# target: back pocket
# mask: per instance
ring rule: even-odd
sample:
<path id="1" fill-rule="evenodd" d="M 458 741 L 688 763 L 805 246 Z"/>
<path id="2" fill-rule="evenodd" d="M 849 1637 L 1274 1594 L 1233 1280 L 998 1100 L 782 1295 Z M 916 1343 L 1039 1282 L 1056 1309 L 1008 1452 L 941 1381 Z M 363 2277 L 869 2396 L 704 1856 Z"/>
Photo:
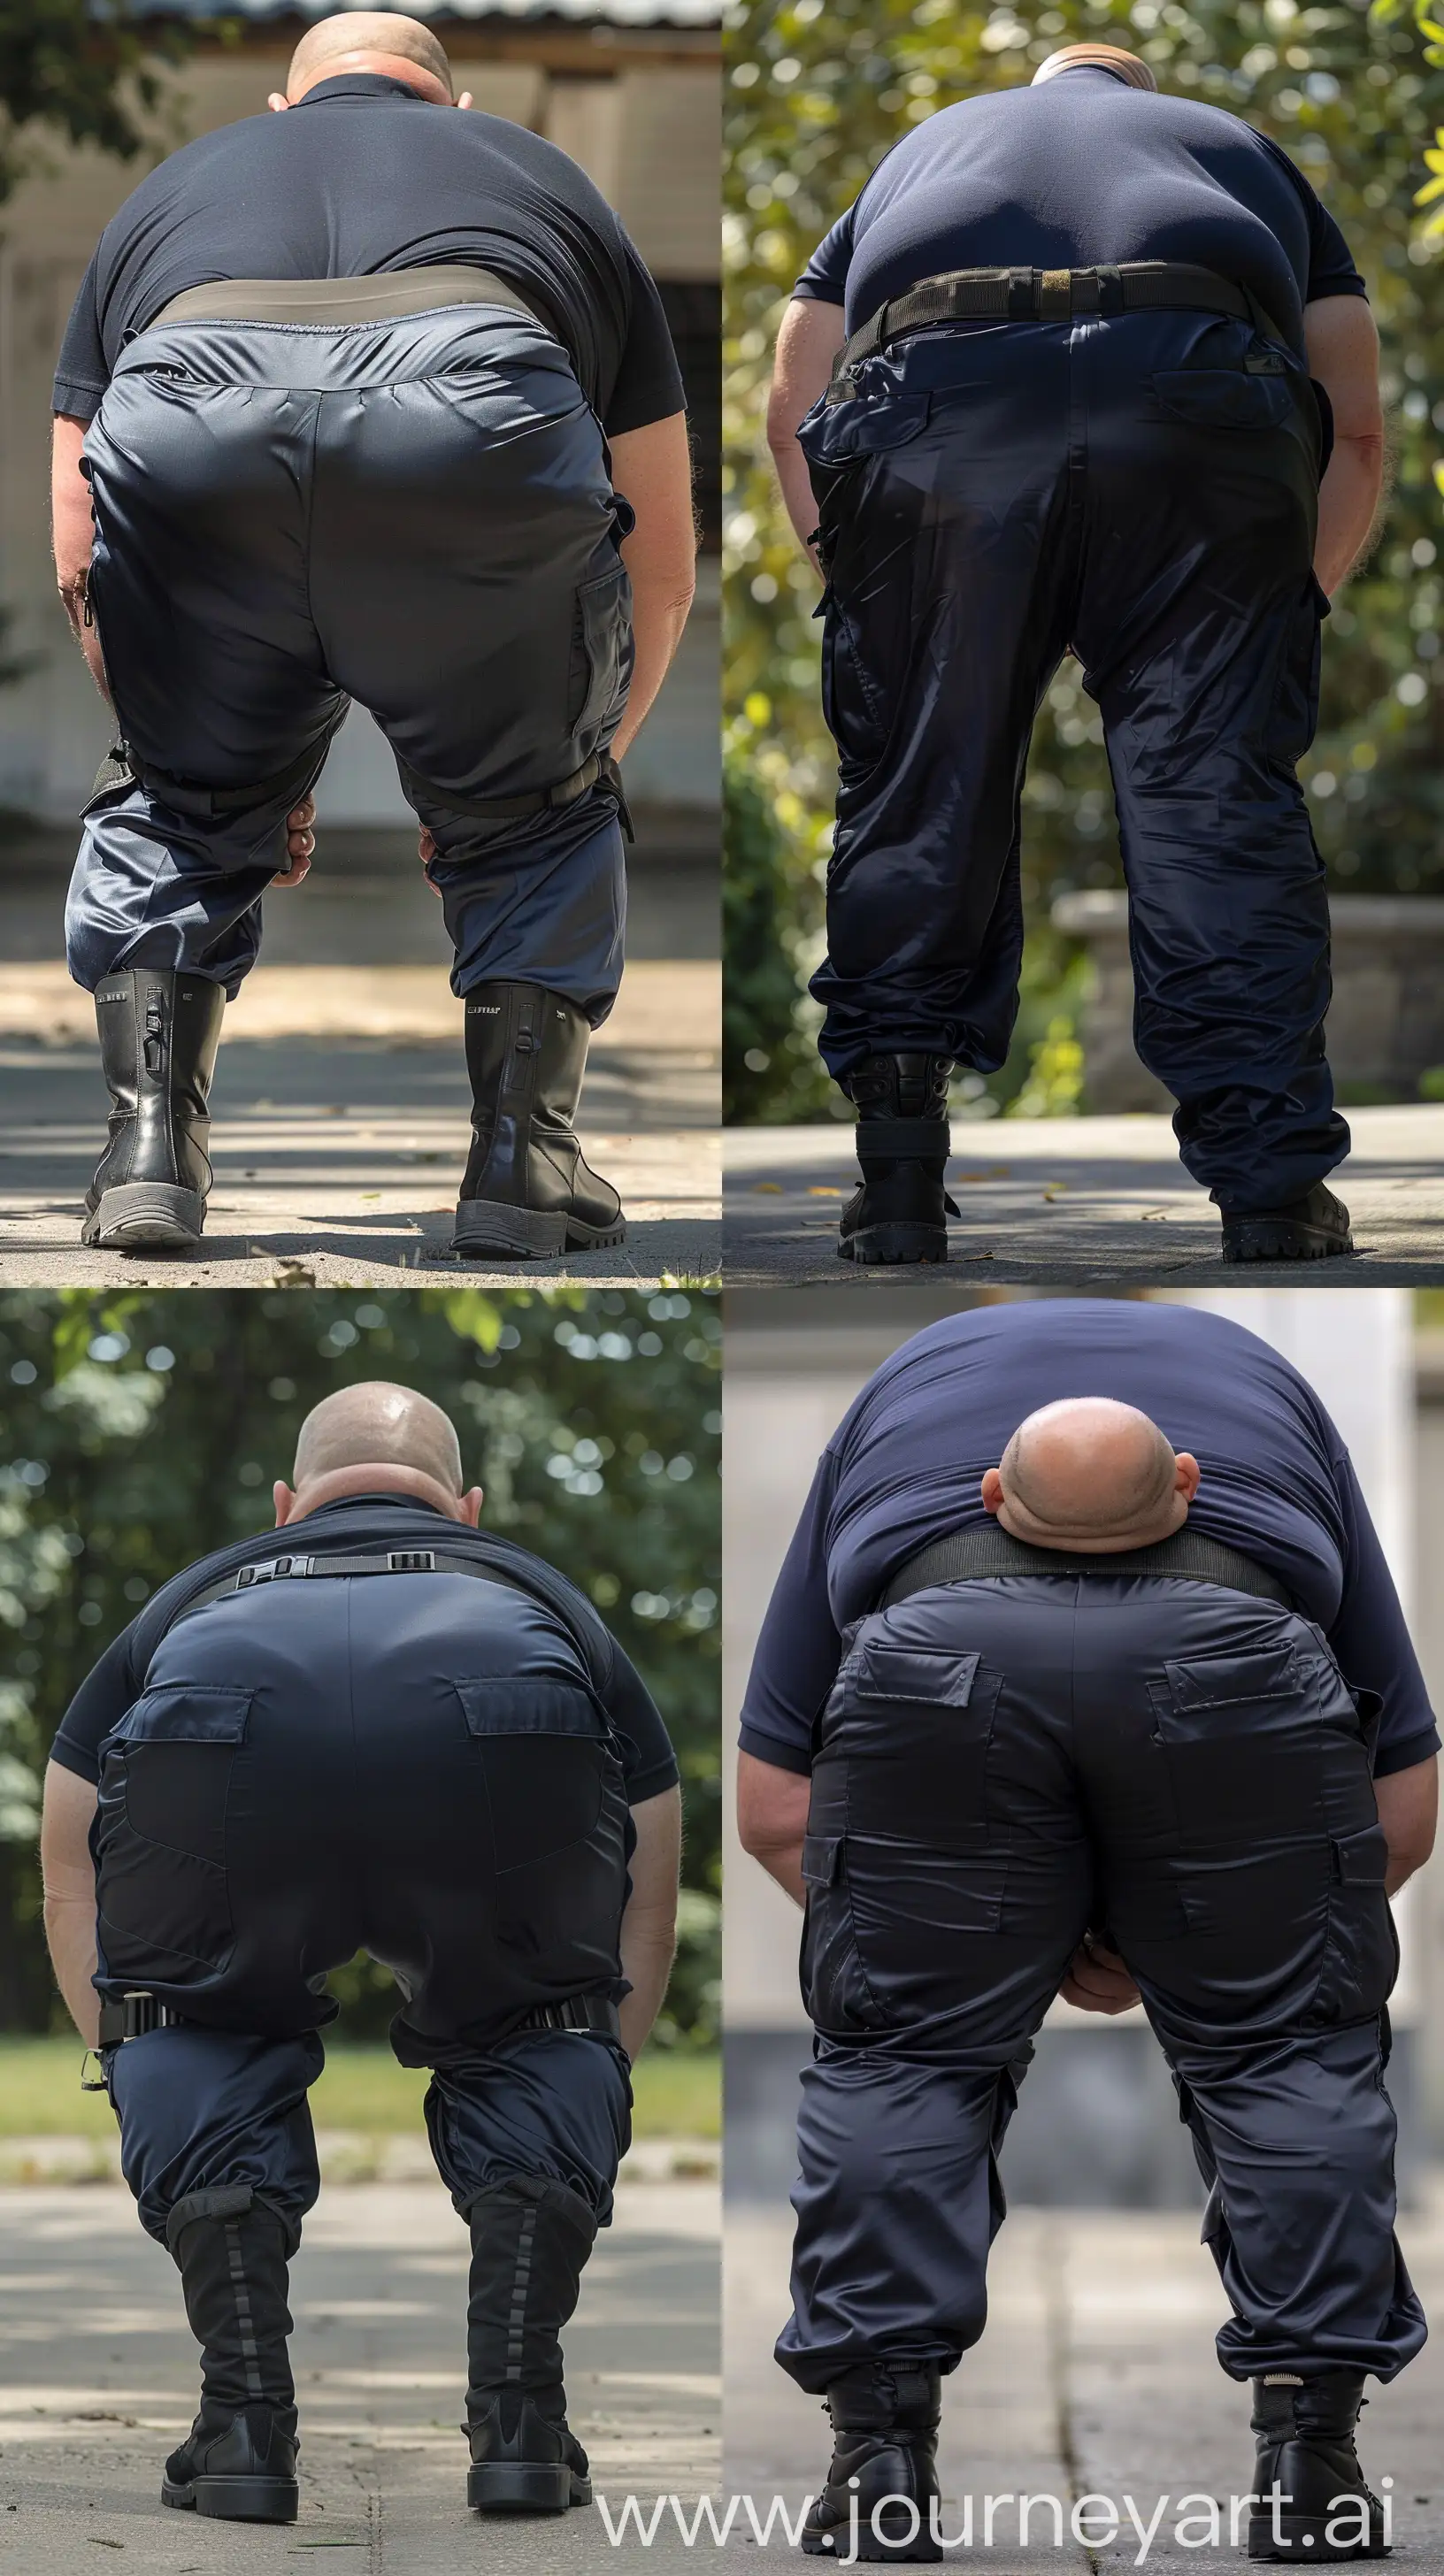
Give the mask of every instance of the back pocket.
<path id="1" fill-rule="evenodd" d="M 234 1765 L 246 1739 L 252 1696 L 249 1692 L 181 1683 L 145 1693 L 102 1747 L 99 1796 L 93 1843 L 102 1944 L 109 1972 L 119 1977 L 174 1979 L 178 1960 L 219 1971 L 235 1946 L 226 1867 L 226 1825 Z"/>
<path id="2" fill-rule="evenodd" d="M 822 1765 L 840 1756 L 847 1765 L 847 1815 L 850 1828 L 862 1821 L 868 1835 L 953 1851 L 977 1850 L 988 1837 L 988 1772 L 1002 1677 L 973 1650 L 913 1641 L 877 1623 L 865 1628 L 844 1669 L 835 1719 L 826 1729 Z"/>
<path id="3" fill-rule="evenodd" d="M 455 1682 L 469 1734 L 478 1741 L 491 1819 L 494 1866 L 499 1880 L 580 1846 L 598 1825 L 609 1780 L 620 1781 L 620 1770 L 602 1715 L 589 1693 L 580 1687 L 540 1678 L 466 1678 Z"/>
<path id="4" fill-rule="evenodd" d="M 1294 399 L 1287 375 L 1253 374 L 1240 371 L 1198 369 L 1155 373 L 1151 379 L 1152 390 L 1165 411 L 1192 424 L 1214 430 L 1240 429 L 1258 431 L 1283 426 L 1292 412 Z"/>
<path id="5" fill-rule="evenodd" d="M 1238 1846 L 1272 1837 L 1296 1838 L 1323 1821 L 1323 1735 L 1319 1700 L 1292 1639 L 1208 1657 L 1167 1662 L 1162 1680 L 1150 1684 L 1155 1742 L 1164 1756 L 1172 1786 L 1181 1851 Z"/>

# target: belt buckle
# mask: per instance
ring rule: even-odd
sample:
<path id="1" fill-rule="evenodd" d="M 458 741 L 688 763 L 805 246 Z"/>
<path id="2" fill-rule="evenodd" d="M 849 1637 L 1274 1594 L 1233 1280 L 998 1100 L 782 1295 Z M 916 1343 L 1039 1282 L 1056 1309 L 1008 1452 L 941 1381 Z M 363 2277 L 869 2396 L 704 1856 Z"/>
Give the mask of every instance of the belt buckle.
<path id="1" fill-rule="evenodd" d="M 392 1571 L 436 1571 L 435 1551 L 427 1548 L 391 1550 L 388 1555 L 388 1568 Z"/>
<path id="2" fill-rule="evenodd" d="M 237 1579 L 237 1591 L 270 1581 L 304 1577 L 310 1574 L 313 1561 L 310 1556 L 282 1555 L 271 1560 L 240 1568 Z"/>
<path id="3" fill-rule="evenodd" d="M 1065 320 L 1071 318 L 1073 272 L 1068 269 L 1044 270 L 1040 273 L 1039 290 L 1039 315 L 1044 320 Z"/>

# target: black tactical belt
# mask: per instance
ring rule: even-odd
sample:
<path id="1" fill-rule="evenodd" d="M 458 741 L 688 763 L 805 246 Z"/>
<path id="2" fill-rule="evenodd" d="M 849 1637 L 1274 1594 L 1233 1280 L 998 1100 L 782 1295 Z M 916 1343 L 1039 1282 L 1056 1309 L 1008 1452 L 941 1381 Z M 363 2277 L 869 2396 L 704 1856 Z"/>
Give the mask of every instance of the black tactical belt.
<path id="1" fill-rule="evenodd" d="M 847 379 L 866 360 L 900 335 L 957 319 L 1062 320 L 1090 315 L 1111 318 L 1136 309 L 1202 310 L 1251 321 L 1265 336 L 1288 345 L 1287 338 L 1250 289 L 1195 264 L 1140 262 L 1080 269 L 966 269 L 929 278 L 879 308 L 846 343 L 835 364 L 826 400 L 833 406 L 849 398 Z"/>
<path id="2" fill-rule="evenodd" d="M 187 1600 L 174 1623 L 211 1603 L 276 1582 L 309 1579 L 425 1573 L 460 1573 L 505 1586 L 508 1579 L 493 1568 L 459 1553 L 436 1548 L 399 1548 L 377 1555 L 362 1554 L 325 1556 L 286 1553 L 245 1566 Z"/>
<path id="3" fill-rule="evenodd" d="M 1139 1575 L 1199 1582 L 1249 1594 L 1293 1609 L 1293 1599 L 1281 1580 L 1223 1542 L 1185 1528 L 1153 1546 L 1133 1551 L 1100 1554 L 1044 1549 L 1018 1540 L 995 1522 L 953 1531 L 915 1554 L 891 1578 L 880 1606 L 886 1609 L 916 1593 L 942 1585 L 1013 1575 L 1109 1576 Z"/>
<path id="4" fill-rule="evenodd" d="M 434 265 L 347 278 L 279 280 L 243 279 L 215 281 L 181 292 L 144 328 L 155 329 L 183 321 L 251 321 L 328 327 L 398 318 L 466 303 L 508 307 L 525 313 L 555 337 L 555 332 L 516 289 L 491 272 L 470 265 Z"/>
<path id="5" fill-rule="evenodd" d="M 129 2041 L 159 2028 L 186 2026 L 185 2018 L 145 1989 L 128 1991 L 119 2002 L 102 2003 L 99 2018 L 98 2046 L 102 2049 Z M 617 2040 L 621 2036 L 618 2006 L 608 1999 L 586 1996 L 533 2007 L 512 2026 L 512 2032 L 545 2029 L 572 2032 L 598 2031 Z M 105 2087 L 90 2085 L 81 2089 L 97 2090 Z"/>

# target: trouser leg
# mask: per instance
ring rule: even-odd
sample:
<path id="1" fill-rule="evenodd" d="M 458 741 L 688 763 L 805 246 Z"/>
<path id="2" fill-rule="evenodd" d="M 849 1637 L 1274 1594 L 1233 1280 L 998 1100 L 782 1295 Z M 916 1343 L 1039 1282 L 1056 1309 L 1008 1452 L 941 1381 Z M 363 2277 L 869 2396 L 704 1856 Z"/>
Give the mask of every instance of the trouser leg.
<path id="1" fill-rule="evenodd" d="M 172 2211 L 198 2194 L 243 2187 L 277 2212 L 297 2242 L 302 2219 L 319 2192 L 319 2173 L 307 2094 L 324 2062 L 324 2047 L 316 2034 L 278 2041 L 181 2024 L 125 2043 L 108 2054 L 108 2089 L 120 2122 L 122 2169 L 147 2232 L 164 2243 Z"/>
<path id="2" fill-rule="evenodd" d="M 1067 598 L 1073 577 L 1068 495 L 1067 333 L 1050 324 L 917 342 L 868 368 L 865 398 L 814 411 L 800 434 L 818 489 L 828 575 L 823 648 L 824 713 L 840 751 L 837 829 L 828 875 L 828 953 L 810 988 L 827 1012 L 818 1043 L 828 1069 L 842 1084 L 868 1056 L 919 1052 L 988 1071 L 1004 1061 L 1015 1015 L 1022 928 L 1017 854 L 1019 801 L 1029 736 L 1041 695 L 1069 640 Z"/>
<path id="3" fill-rule="evenodd" d="M 598 2226 L 609 2223 L 617 2168 L 630 2140 L 630 2084 L 623 2053 L 606 2039 L 583 2034 L 542 2031 L 517 2035 L 483 2054 L 436 2066 L 427 2096 L 426 2113 L 430 2143 L 440 2173 L 463 2217 L 481 2193 L 520 2174 L 553 2181 L 589 2207 Z"/>
<path id="4" fill-rule="evenodd" d="M 1351 2369 L 1390 2378 L 1420 2349 L 1426 2328 L 1394 2238 L 1394 2115 L 1382 2082 L 1380 2019 L 1398 1965 L 1364 1730 L 1353 1698 L 1318 1633 L 1289 1612 L 1200 1585 L 1150 1585 L 1160 1598 L 1104 1602 L 1094 1584 L 1080 1628 L 1076 1743 L 1101 1848 L 1108 1921 L 1176 2076 L 1210 2196 L 1206 2230 L 1235 2313 L 1218 2338 L 1221 2364 L 1234 2377 Z"/>
<path id="5" fill-rule="evenodd" d="M 1302 1198 L 1348 1151 L 1348 1129 L 1335 1110 L 1322 1030 L 1330 995 L 1327 887 L 1295 767 L 1316 727 L 1322 596 L 1311 572 L 1318 486 L 1312 397 L 1302 376 L 1249 375 L 1244 358 L 1261 350 L 1246 324 L 1179 315 L 1133 315 L 1080 338 L 1076 365 L 1087 392 L 1089 533 L 1077 641 L 1106 729 L 1129 892 L 1137 1051 L 1178 1100 L 1174 1124 L 1184 1164 L 1228 1214 L 1280 1207 Z"/>
<path id="6" fill-rule="evenodd" d="M 233 1000 L 260 950 L 262 899 L 274 876 L 288 868 L 286 816 L 301 796 L 288 792 L 242 816 L 204 823 L 185 817 L 145 786 L 116 791 L 86 816 L 67 900 L 65 922 L 67 963 L 74 981 L 92 992 L 114 972 L 150 967 L 207 978 Z"/>
<path id="7" fill-rule="evenodd" d="M 797 2220 L 791 2282 L 793 2313 L 776 2346 L 776 2360 L 805 2389 L 820 2394 L 858 2363 L 880 2357 L 952 2368 L 983 2332 L 987 2314 L 986 2271 L 989 2250 L 1006 2211 L 996 2157 L 1016 2096 L 1013 2077 L 1006 2069 L 916 2063 L 886 2055 L 824 2048 L 803 2074 L 798 2127 L 799 2177 L 791 2197 Z"/>
<path id="8" fill-rule="evenodd" d="M 623 836 L 614 797 L 596 789 L 572 806 L 506 824 L 480 823 L 412 790 L 410 800 L 438 846 L 427 872 L 441 897 L 454 953 L 451 989 L 463 999 L 488 982 L 525 983 L 562 995 L 595 1029 L 609 1017 L 623 970 L 627 893 Z"/>

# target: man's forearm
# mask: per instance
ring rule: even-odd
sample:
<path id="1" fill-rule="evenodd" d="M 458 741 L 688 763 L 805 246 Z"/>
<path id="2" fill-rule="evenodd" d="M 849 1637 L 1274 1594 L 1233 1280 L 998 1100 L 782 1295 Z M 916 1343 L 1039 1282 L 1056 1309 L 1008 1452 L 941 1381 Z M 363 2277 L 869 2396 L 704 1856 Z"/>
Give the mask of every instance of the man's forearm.
<path id="1" fill-rule="evenodd" d="M 1384 484 L 1384 442 L 1382 436 L 1338 437 L 1320 489 L 1314 567 L 1319 584 L 1332 597 L 1366 550 L 1378 515 Z"/>
<path id="2" fill-rule="evenodd" d="M 614 757 L 621 760 L 655 701 L 680 642 L 692 604 L 694 584 L 679 587 L 675 582 L 655 588 L 633 581 L 632 616 L 634 660 L 626 707 L 612 746 Z"/>
<path id="3" fill-rule="evenodd" d="M 814 548 L 809 542 L 817 526 L 817 505 L 806 460 L 796 440 L 795 429 L 790 437 L 775 437 L 770 440 L 771 453 L 787 515 L 803 549 L 820 573 Z"/>
<path id="4" fill-rule="evenodd" d="M 676 1949 L 675 1915 L 660 1917 L 650 1914 L 639 1916 L 631 1904 L 623 1916 L 620 1944 L 621 1967 L 633 1990 L 620 2004 L 621 2041 L 630 2059 L 634 2064 L 652 2028 L 666 1993 Z"/>
<path id="5" fill-rule="evenodd" d="M 802 1873 L 803 1842 L 800 1838 L 795 1842 L 750 1846 L 751 1855 L 797 1905 L 806 1906 L 806 1888 Z"/>
<path id="6" fill-rule="evenodd" d="M 92 2049 L 98 2042 L 99 1999 L 91 1982 L 97 1966 L 96 1921 L 94 1903 L 74 1898 L 46 1897 L 43 1916 L 45 1933 L 57 1985 L 83 2041 Z"/>

